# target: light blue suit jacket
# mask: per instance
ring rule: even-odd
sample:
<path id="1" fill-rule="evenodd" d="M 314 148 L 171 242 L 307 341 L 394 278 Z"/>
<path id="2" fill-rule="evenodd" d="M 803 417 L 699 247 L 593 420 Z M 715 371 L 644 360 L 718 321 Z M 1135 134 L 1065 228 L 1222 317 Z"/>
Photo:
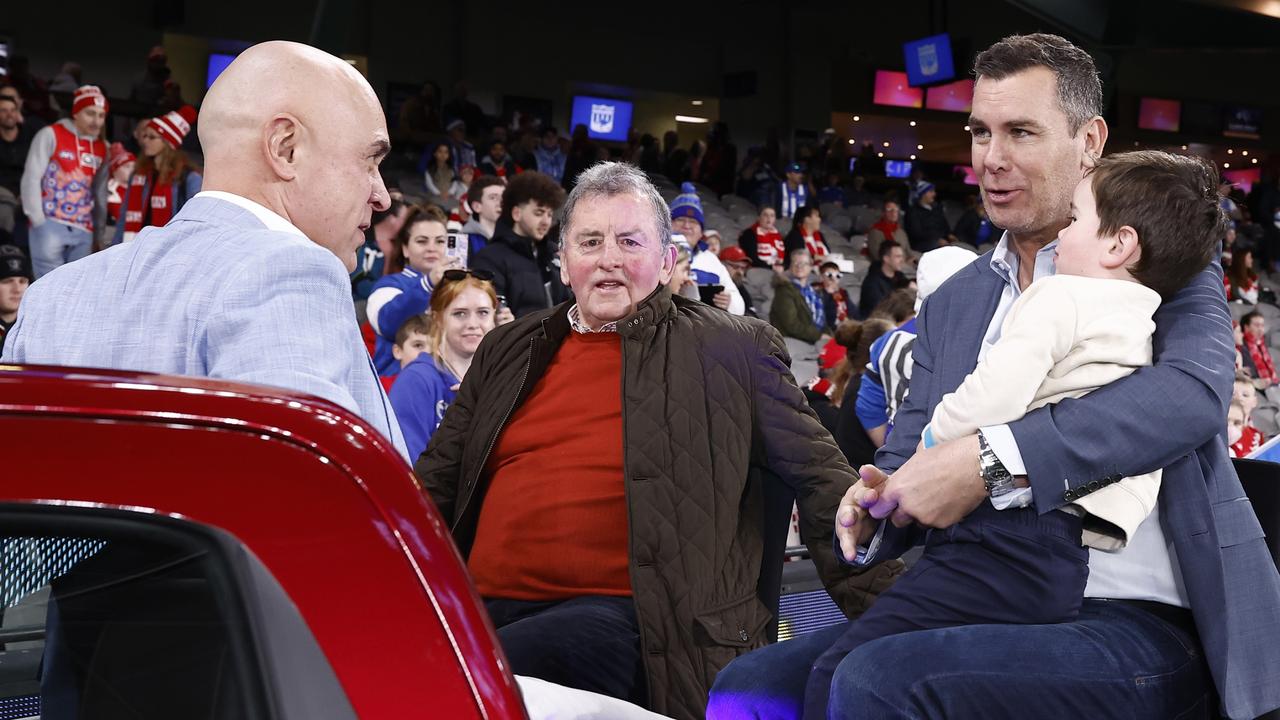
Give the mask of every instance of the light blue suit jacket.
<path id="1" fill-rule="evenodd" d="M 17 321 L 5 342 L 4 362 L 108 368 L 207 377 L 270 385 L 319 396 L 355 412 L 390 439 L 402 455 L 408 457 L 398 423 L 370 361 L 355 320 L 347 271 L 335 255 L 298 234 L 269 229 L 252 212 L 220 199 L 200 197 L 190 199 L 165 227 L 144 229 L 133 242 L 116 246 L 59 268 L 32 284 L 23 300 Z"/>
<path id="2" fill-rule="evenodd" d="M 1010 426 L 1026 465 L 1037 508 L 1042 514 L 1068 503 L 1067 489 L 1079 496 L 1097 490 L 1107 479 L 1135 476 L 1163 468 L 1159 513 L 1166 538 L 1173 543 L 1199 635 L 1227 717 L 1251 719 L 1280 704 L 1280 576 L 1264 543 L 1262 529 L 1230 461 L 1225 441 L 1225 419 L 1234 377 L 1234 347 L 1220 266 L 1215 262 L 1157 310 L 1153 338 L 1154 364 L 1079 399 L 1069 399 L 1031 412 Z M 977 364 L 981 342 L 999 301 L 1004 282 L 990 269 L 990 251 L 947 281 L 925 303 L 919 316 L 910 393 L 895 419 L 895 429 L 875 460 L 886 472 L 894 472 L 914 453 L 920 434 L 944 394 L 955 391 Z M 887 522 L 880 546 L 867 563 L 897 557 L 921 537 L 916 526 L 899 529 Z"/>

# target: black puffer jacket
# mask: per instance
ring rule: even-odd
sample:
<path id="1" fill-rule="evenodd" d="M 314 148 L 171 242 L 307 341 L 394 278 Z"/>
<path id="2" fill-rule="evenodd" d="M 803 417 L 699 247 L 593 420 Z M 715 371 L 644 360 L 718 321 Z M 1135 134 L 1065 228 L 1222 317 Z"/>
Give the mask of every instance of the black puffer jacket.
<path id="1" fill-rule="evenodd" d="M 571 298 L 571 293 L 561 280 L 557 245 L 553 239 L 554 229 L 543 241 L 535 243 L 528 238 L 516 235 L 509 221 L 500 221 L 490 242 L 469 261 L 469 268 L 493 272 L 496 292 L 504 296 L 510 309 L 517 318 L 552 307 Z"/>
<path id="2" fill-rule="evenodd" d="M 763 487 L 755 468 L 768 468 L 796 491 L 804 536 L 822 579 L 835 601 L 852 617 L 862 612 L 902 569 L 896 560 L 858 575 L 836 558 L 833 543 L 834 517 L 839 501 L 855 477 L 829 433 L 821 426 L 789 373 L 789 359 L 778 331 L 761 321 L 737 317 L 700 303 L 672 297 L 663 286 L 617 325 L 623 344 L 622 379 L 624 479 L 630 517 L 630 570 L 652 710 L 679 718 L 702 718 L 714 676 L 735 657 L 765 644 L 770 614 L 756 593 L 762 565 Z M 456 398 L 414 469 L 450 526 L 462 554 L 469 555 L 489 478 L 483 468 L 506 422 L 538 382 L 570 330 L 567 303 L 498 328 L 484 338 Z"/>

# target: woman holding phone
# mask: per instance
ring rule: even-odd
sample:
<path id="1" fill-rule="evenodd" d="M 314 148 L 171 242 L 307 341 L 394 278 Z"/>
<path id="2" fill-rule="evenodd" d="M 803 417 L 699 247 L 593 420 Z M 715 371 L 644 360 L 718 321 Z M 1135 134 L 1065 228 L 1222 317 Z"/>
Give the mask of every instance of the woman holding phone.
<path id="1" fill-rule="evenodd" d="M 411 208 L 395 241 L 395 247 L 403 254 L 404 268 L 400 273 L 382 276 L 375 285 L 367 301 L 366 311 L 370 325 L 376 336 L 373 360 L 379 374 L 385 376 L 397 375 L 399 368 L 392 351 L 396 334 L 401 325 L 411 317 L 427 311 L 433 290 L 446 270 L 463 268 L 466 264 L 466 237 L 460 243 L 453 237 L 455 247 L 450 251 L 450 234 L 447 229 L 448 218 L 440 207 L 430 206 Z"/>
<path id="2" fill-rule="evenodd" d="M 390 399 L 404 435 L 410 458 L 415 460 L 425 450 L 445 411 L 452 402 L 483 337 L 498 324 L 514 319 L 508 311 L 502 314 L 490 272 L 451 269 L 444 272 L 430 303 L 431 326 L 429 348 L 401 371 L 390 393 Z"/>

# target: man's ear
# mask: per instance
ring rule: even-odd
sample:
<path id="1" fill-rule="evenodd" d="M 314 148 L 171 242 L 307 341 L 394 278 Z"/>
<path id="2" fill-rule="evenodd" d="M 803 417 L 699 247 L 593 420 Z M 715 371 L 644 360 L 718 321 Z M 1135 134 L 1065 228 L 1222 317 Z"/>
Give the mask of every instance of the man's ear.
<path id="1" fill-rule="evenodd" d="M 1105 120 L 1099 116 L 1089 121 L 1081 130 L 1084 134 L 1084 167 L 1089 168 L 1094 167 L 1098 159 L 1102 156 L 1109 133 Z"/>
<path id="2" fill-rule="evenodd" d="M 566 245 L 562 242 L 558 252 L 560 264 L 560 275 L 562 283 L 565 287 L 572 288 L 568 268 L 568 263 Z"/>
<path id="3" fill-rule="evenodd" d="M 294 180 L 297 176 L 297 170 L 304 129 L 296 117 L 287 113 L 281 113 L 271 119 L 264 128 L 263 133 L 264 148 L 268 164 L 275 175 L 284 180 Z"/>
<path id="4" fill-rule="evenodd" d="M 392 349 L 393 354 L 393 358 L 398 361 L 402 359 L 403 353 L 401 346 L 397 344 L 393 344 Z"/>
<path id="5" fill-rule="evenodd" d="M 659 278 L 661 286 L 669 283 L 673 275 L 678 252 L 673 242 L 663 246 L 663 263 Z"/>
<path id="6" fill-rule="evenodd" d="M 1108 239 L 1104 254 L 1101 260 L 1103 266 L 1108 269 L 1114 269 L 1123 268 L 1138 262 L 1141 257 L 1141 249 L 1136 230 L 1131 226 L 1126 225 L 1118 229 L 1112 237 Z"/>

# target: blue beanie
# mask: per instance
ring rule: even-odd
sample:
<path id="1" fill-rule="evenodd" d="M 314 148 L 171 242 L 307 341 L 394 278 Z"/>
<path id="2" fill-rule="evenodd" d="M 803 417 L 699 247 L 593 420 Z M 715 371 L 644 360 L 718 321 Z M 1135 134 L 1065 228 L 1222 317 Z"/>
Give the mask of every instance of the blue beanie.
<path id="1" fill-rule="evenodd" d="M 701 203 L 693 184 L 689 182 L 684 182 L 681 187 L 681 193 L 670 203 L 671 216 L 673 220 L 679 217 L 689 217 L 695 219 L 700 225 L 705 226 L 704 217 Z"/>

